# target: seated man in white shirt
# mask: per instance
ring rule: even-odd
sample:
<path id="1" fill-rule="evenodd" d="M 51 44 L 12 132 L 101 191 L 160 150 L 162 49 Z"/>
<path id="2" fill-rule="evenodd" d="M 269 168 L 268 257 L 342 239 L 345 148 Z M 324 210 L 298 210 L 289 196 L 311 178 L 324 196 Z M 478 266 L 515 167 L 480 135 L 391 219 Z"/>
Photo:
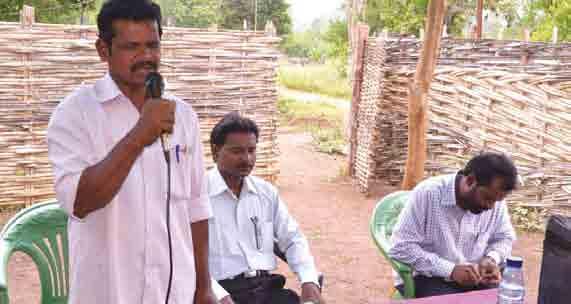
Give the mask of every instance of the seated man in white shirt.
<path id="1" fill-rule="evenodd" d="M 318 273 L 306 239 L 295 220 L 289 214 L 285 203 L 281 201 L 277 189 L 269 183 L 261 179 L 250 175 L 256 160 L 256 147 L 260 131 L 254 122 L 233 112 L 226 115 L 212 130 L 210 140 L 213 156 L 216 166 L 208 172 L 209 195 L 214 215 L 210 222 L 209 258 L 211 274 L 229 294 L 222 299 L 221 303 L 254 304 L 300 304 L 300 298 L 295 292 L 284 288 L 285 276 L 269 273 L 277 268 L 277 262 L 274 253 L 274 241 L 285 255 L 289 266 L 301 282 L 301 303 L 325 303 L 322 299 L 318 282 Z M 217 292 L 219 298 L 223 297 Z"/>
<path id="2" fill-rule="evenodd" d="M 499 266 L 510 253 L 515 237 L 504 198 L 516 187 L 517 170 L 512 161 L 503 154 L 483 153 L 470 160 L 464 169 L 455 174 L 429 178 L 421 183 L 412 191 L 408 203 L 401 213 L 392 235 L 392 247 L 389 251 L 389 256 L 413 267 L 416 297 L 423 297 L 462 292 L 493 287 L 497 286 L 501 277 Z M 397 276 L 397 288 L 402 292 L 402 283 Z"/>

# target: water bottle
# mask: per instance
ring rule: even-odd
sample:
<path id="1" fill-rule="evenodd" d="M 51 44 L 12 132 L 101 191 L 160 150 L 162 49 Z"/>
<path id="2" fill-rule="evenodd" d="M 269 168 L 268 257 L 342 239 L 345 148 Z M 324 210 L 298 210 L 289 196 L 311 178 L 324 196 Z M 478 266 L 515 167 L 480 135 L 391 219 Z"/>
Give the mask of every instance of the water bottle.
<path id="1" fill-rule="evenodd" d="M 522 266 L 523 262 L 522 258 L 518 257 L 511 257 L 507 259 L 507 266 L 503 274 L 503 277 L 500 283 L 499 287 L 498 300 L 498 304 L 523 304 L 524 302 L 525 291 L 524 284 Z"/>

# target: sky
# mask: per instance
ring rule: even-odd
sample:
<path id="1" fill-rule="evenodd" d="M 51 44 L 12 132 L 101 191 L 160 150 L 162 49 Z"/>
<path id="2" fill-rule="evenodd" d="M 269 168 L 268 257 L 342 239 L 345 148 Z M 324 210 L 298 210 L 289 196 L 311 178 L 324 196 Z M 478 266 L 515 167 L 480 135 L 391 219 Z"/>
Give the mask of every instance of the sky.
<path id="1" fill-rule="evenodd" d="M 302 30 L 310 25 L 316 19 L 321 17 L 330 18 L 340 14 L 338 11 L 345 0 L 287 0 L 291 6 L 290 11 L 293 21 L 294 31 Z"/>

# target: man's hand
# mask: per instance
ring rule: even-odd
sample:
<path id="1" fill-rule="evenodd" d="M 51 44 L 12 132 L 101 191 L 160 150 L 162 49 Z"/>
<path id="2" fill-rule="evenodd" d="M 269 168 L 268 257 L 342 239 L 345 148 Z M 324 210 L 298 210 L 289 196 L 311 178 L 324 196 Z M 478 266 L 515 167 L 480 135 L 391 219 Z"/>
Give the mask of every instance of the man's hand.
<path id="1" fill-rule="evenodd" d="M 174 122 L 175 124 L 175 115 L 176 103 L 172 101 L 168 101 L 163 99 L 152 100 L 148 99 L 142 107 L 141 115 L 134 129 L 140 142 L 145 146 L 149 145 L 155 142 L 162 133 L 172 133 Z"/>
<path id="2" fill-rule="evenodd" d="M 457 265 L 455 266 L 451 275 L 451 279 L 457 283 L 462 286 L 476 286 L 480 283 L 481 279 L 480 275 L 476 266 L 469 264 L 464 265 Z"/>
<path id="3" fill-rule="evenodd" d="M 321 296 L 321 293 L 319 287 L 314 283 L 307 282 L 302 284 L 301 303 L 305 303 L 306 302 L 311 301 L 317 304 L 325 304 L 325 302 Z"/>
<path id="4" fill-rule="evenodd" d="M 207 288 L 197 288 L 195 292 L 194 300 L 194 304 L 217 304 L 219 303 L 216 298 L 211 288 L 205 289 Z"/>
<path id="5" fill-rule="evenodd" d="M 501 279 L 501 275 L 500 268 L 492 258 L 488 257 L 484 257 L 479 263 L 478 267 L 479 269 L 479 273 L 481 277 L 482 281 L 481 283 L 485 285 L 495 285 L 499 283 Z"/>
<path id="6" fill-rule="evenodd" d="M 229 295 L 225 297 L 220 300 L 220 304 L 234 304 L 234 303 L 230 295 Z"/>

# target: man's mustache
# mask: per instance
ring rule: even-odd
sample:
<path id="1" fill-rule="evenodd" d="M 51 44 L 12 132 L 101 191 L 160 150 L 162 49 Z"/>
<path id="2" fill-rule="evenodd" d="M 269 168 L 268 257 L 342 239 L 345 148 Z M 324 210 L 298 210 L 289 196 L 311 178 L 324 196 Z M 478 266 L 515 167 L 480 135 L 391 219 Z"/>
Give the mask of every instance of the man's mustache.
<path id="1" fill-rule="evenodd" d="M 154 62 L 148 61 L 143 61 L 145 62 L 140 62 L 133 65 L 130 70 L 132 71 L 130 72 L 134 72 L 142 68 L 150 68 L 155 71 L 158 69 L 158 65 Z"/>

